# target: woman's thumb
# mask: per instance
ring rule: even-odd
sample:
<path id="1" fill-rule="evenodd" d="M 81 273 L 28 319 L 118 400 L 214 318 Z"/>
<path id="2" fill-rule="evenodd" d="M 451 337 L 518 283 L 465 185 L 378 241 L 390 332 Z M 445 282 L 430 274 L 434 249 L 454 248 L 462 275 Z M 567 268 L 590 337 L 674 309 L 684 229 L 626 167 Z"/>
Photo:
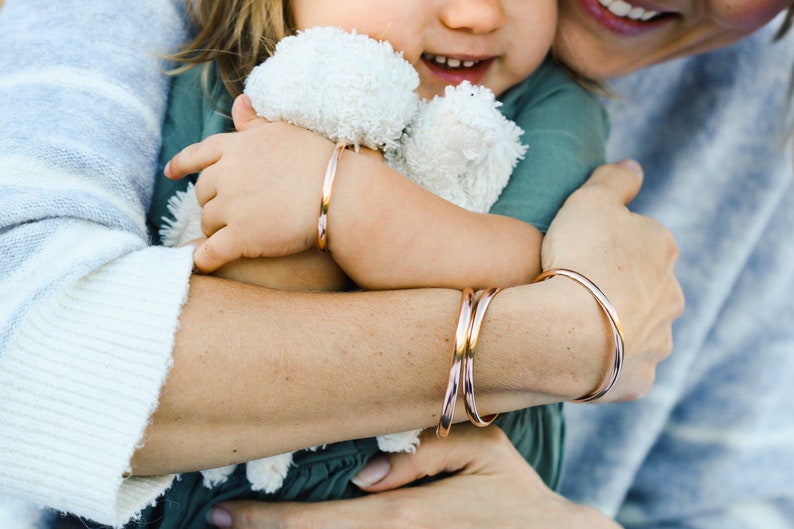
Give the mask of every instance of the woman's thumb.
<path id="1" fill-rule="evenodd" d="M 640 190 L 644 174 L 642 168 L 639 163 L 634 160 L 628 159 L 611 164 L 602 165 L 594 171 L 583 187 L 594 186 L 607 188 L 618 196 L 624 205 L 628 205 L 634 198 Z"/>

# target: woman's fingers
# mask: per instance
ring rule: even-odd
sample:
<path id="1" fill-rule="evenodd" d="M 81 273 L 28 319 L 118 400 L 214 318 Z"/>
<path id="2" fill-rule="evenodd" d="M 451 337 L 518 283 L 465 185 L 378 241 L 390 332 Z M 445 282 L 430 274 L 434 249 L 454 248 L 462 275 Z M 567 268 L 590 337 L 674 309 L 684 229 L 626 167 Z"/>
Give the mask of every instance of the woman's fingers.
<path id="1" fill-rule="evenodd" d="M 526 463 L 513 448 L 503 431 L 496 427 L 481 429 L 465 424 L 456 425 L 454 434 L 442 440 L 437 438 L 432 430 L 427 430 L 423 433 L 420 445 L 415 454 L 403 453 L 385 454 L 373 459 L 357 474 L 355 482 L 362 489 L 371 492 L 377 492 L 397 488 L 428 476 L 433 476 L 445 473 L 475 473 L 485 466 L 490 465 L 494 468 L 500 467 L 509 472 L 513 465 Z"/>
<path id="2" fill-rule="evenodd" d="M 569 502 L 549 489 L 498 428 L 479 429 L 467 424 L 459 424 L 450 437 L 443 440 L 427 436 L 414 454 L 389 455 L 390 465 L 376 486 L 369 486 L 367 490 L 374 493 L 357 499 L 308 503 L 224 502 L 210 512 L 210 521 L 219 527 L 232 527 L 236 529 L 297 529 L 301 528 L 324 529 L 427 529 L 445 527 L 460 529 L 480 529 L 484 527 L 503 529 L 544 529 L 566 527 L 586 527 L 590 529 L 617 529 L 616 524 L 593 509 Z M 442 472 L 452 475 L 421 486 L 394 488 L 422 477 Z"/>

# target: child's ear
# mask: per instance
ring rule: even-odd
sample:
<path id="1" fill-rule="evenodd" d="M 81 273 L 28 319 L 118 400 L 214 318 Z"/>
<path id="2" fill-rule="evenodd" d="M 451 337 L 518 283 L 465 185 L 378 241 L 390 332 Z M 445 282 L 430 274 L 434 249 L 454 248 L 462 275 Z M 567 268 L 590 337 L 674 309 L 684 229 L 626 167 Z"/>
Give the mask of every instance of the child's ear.
<path id="1" fill-rule="evenodd" d="M 231 112 L 235 128 L 239 133 L 258 124 L 266 123 L 265 119 L 258 116 L 253 108 L 251 100 L 247 94 L 240 94 L 234 101 Z"/>

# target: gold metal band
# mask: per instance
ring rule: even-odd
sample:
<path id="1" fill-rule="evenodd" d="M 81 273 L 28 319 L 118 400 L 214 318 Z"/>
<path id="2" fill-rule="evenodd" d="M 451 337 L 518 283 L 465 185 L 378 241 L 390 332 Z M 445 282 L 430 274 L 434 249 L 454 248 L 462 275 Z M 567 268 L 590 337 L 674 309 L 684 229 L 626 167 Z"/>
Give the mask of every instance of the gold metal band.
<path id="1" fill-rule="evenodd" d="M 474 291 L 470 288 L 465 288 L 462 293 L 460 308 L 455 336 L 452 361 L 440 419 L 437 428 L 436 433 L 439 438 L 445 438 L 449 433 L 454 415 L 458 393 L 462 363 L 467 346 L 470 326 L 472 318 Z"/>
<path id="2" fill-rule="evenodd" d="M 473 371 L 475 352 L 480 331 L 486 311 L 491 301 L 502 290 L 494 287 L 483 292 L 476 300 L 476 305 L 467 342 L 466 352 L 463 361 L 463 384 L 466 412 L 469 419 L 474 425 L 481 427 L 485 427 L 491 424 L 499 414 L 493 414 L 483 417 L 479 416 L 475 403 Z"/>
<path id="3" fill-rule="evenodd" d="M 586 288 L 599 305 L 609 321 L 613 335 L 614 349 L 614 358 L 611 371 L 596 389 L 580 398 L 570 401 L 578 403 L 593 401 L 606 395 L 615 385 L 621 372 L 624 356 L 624 338 L 622 328 L 616 310 L 606 296 L 595 284 L 582 274 L 568 269 L 559 268 L 547 270 L 540 274 L 533 282 L 539 282 L 558 275 L 568 277 Z"/>
<path id="4" fill-rule="evenodd" d="M 317 249 L 323 252 L 328 251 L 327 230 L 327 216 L 332 193 L 334 180 L 336 175 L 339 159 L 343 150 L 346 148 L 346 144 L 339 142 L 335 147 L 327 166 L 322 187 L 322 194 L 320 210 L 318 221 L 317 242 Z"/>

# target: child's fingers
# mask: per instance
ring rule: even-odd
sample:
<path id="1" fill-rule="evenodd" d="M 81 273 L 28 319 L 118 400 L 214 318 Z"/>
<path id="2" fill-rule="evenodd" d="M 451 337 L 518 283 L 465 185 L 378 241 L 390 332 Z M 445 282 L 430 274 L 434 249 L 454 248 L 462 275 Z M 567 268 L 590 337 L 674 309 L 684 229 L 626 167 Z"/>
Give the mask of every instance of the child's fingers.
<path id="1" fill-rule="evenodd" d="M 193 256 L 195 269 L 205 274 L 213 272 L 225 264 L 236 260 L 242 256 L 234 243 L 234 238 L 227 228 L 221 228 L 214 233 L 202 244 L 196 249 Z"/>
<path id="2" fill-rule="evenodd" d="M 195 183 L 194 190 L 198 204 L 203 208 L 213 199 L 217 196 L 217 187 L 210 170 L 208 170 L 203 172 Z"/>
<path id="3" fill-rule="evenodd" d="M 223 214 L 224 212 L 221 204 L 216 200 L 211 200 L 202 205 L 202 212 L 200 222 L 201 232 L 207 236 L 211 236 L 228 225 L 227 218 Z"/>
<path id="4" fill-rule="evenodd" d="M 253 107 L 249 96 L 245 94 L 241 94 L 234 101 L 231 112 L 234 125 L 236 130 L 240 132 L 259 124 L 269 123 L 268 121 L 257 115 Z"/>
<path id="5" fill-rule="evenodd" d="M 222 150 L 220 145 L 223 134 L 219 134 L 211 136 L 200 142 L 188 146 L 174 156 L 167 164 L 164 170 L 165 176 L 173 180 L 179 179 L 191 174 L 200 172 L 207 167 L 217 162 L 220 158 Z"/>

